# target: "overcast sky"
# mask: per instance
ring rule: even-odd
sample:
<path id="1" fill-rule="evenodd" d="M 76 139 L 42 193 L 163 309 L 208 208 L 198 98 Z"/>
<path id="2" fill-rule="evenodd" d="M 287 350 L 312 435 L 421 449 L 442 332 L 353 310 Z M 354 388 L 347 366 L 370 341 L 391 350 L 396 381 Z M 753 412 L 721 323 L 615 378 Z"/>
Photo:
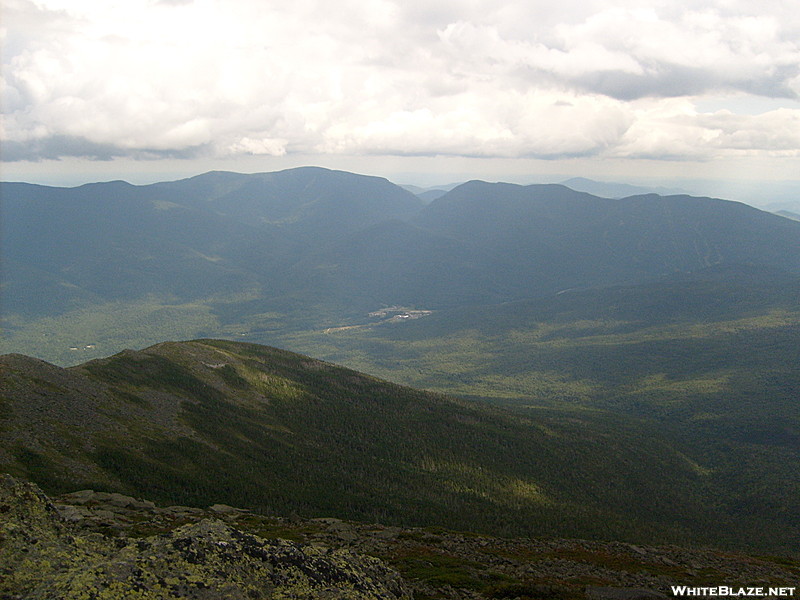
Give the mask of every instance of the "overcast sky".
<path id="1" fill-rule="evenodd" d="M 60 178 L 157 180 L 171 174 L 195 174 L 212 168 L 263 172 L 307 163 L 399 178 L 472 177 L 515 180 L 558 174 L 620 180 L 653 177 L 800 179 L 800 4 L 795 0 L 681 0 L 664 1 L 590 0 L 280 0 L 3 0 L 2 137 L 3 179 L 55 182 Z"/>

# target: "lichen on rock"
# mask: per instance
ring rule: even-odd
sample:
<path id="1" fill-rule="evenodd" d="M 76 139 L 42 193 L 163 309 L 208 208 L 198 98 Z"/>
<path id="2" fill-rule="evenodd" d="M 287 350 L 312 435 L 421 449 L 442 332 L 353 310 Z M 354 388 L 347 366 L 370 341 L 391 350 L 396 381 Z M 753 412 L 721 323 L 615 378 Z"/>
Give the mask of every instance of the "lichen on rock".
<path id="1" fill-rule="evenodd" d="M 0 598 L 54 598 L 95 600 L 130 599 L 192 599 L 201 600 L 223 598 L 234 600 L 280 599 L 315 600 L 408 600 L 412 595 L 399 575 L 375 558 L 360 556 L 347 551 L 300 545 L 282 540 L 266 540 L 237 530 L 218 520 L 206 519 L 163 534 L 142 539 L 107 538 L 100 535 L 78 533 L 62 520 L 53 504 L 35 485 L 0 475 Z"/>

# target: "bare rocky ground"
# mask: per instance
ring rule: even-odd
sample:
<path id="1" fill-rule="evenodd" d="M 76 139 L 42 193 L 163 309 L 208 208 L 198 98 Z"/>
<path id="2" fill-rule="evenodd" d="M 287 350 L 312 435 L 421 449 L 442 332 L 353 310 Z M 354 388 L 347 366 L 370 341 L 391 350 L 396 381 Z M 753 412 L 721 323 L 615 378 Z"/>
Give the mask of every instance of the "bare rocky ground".
<path id="1" fill-rule="evenodd" d="M 264 585 L 257 582 L 246 597 L 329 598 L 499 599 L 506 598 L 557 600 L 576 598 L 596 600 L 631 600 L 670 597 L 673 585 L 751 587 L 797 586 L 800 581 L 800 561 L 783 557 L 760 557 L 706 549 L 640 546 L 625 543 L 559 539 L 505 539 L 426 528 L 405 528 L 349 522 L 333 518 L 304 519 L 257 515 L 241 509 L 218 504 L 204 509 L 178 506 L 160 507 L 151 502 L 119 494 L 82 490 L 53 499 L 53 512 L 59 527 L 80 539 L 102 540 L 123 548 L 139 547 L 150 556 L 169 550 L 163 558 L 177 566 L 186 556 L 174 557 L 175 544 L 190 547 L 198 539 L 216 550 L 224 543 L 231 544 L 229 553 L 208 560 L 235 563 L 237 554 L 253 554 L 252 547 L 267 548 L 275 555 L 287 552 L 317 565 L 304 575 L 302 586 L 279 588 L 272 579 Z M 234 595 L 191 595 L 183 588 L 173 586 L 169 595 L 140 597 L 174 598 L 239 597 Z M 333 580 L 350 581 L 341 589 L 323 585 L 331 579 L 313 571 L 350 572 L 350 576 L 334 575 Z M 250 542 L 236 546 L 232 540 L 245 535 Z M 313 584 L 317 579 L 322 582 L 316 589 Z M 28 597 L 7 595 L 0 598 Z"/>
<path id="2" fill-rule="evenodd" d="M 411 600 L 411 592 L 398 574 L 376 558 L 355 554 L 347 550 L 274 539 L 267 540 L 235 528 L 218 518 L 208 518 L 215 512 L 165 511 L 168 526 L 147 535 L 128 536 L 124 526 L 156 511 L 153 505 L 114 494 L 77 496 L 85 501 L 82 509 L 57 509 L 35 485 L 0 476 L 0 600 L 154 600 L 159 599 L 230 600 Z M 117 535 L 111 536 L 91 530 L 111 526 Z"/>

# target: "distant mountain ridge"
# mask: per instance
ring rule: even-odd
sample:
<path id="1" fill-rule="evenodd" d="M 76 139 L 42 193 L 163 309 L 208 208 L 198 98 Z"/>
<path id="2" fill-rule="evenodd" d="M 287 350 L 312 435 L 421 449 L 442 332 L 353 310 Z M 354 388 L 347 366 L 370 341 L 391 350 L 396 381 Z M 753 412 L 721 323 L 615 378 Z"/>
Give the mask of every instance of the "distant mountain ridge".
<path id="1" fill-rule="evenodd" d="M 388 218 L 408 216 L 423 204 L 412 195 L 382 179 L 314 168 L 304 168 L 270 174 L 250 175 L 217 172 L 175 182 L 136 187 L 121 181 L 70 188 L 53 188 L 23 184 L 2 184 L 4 283 L 4 311 L 47 315 L 79 306 L 88 299 L 114 300 L 152 294 L 171 295 L 181 299 L 195 299 L 231 290 L 248 291 L 278 277 L 277 272 L 294 254 L 310 244 L 319 244 Z"/>
<path id="2" fill-rule="evenodd" d="M 687 195 L 686 190 L 657 186 L 653 187 L 639 186 L 621 183 L 603 182 L 581 177 L 574 177 L 559 183 L 575 190 L 590 193 L 597 196 L 609 198 L 623 198 L 635 195 L 643 195 L 655 193 L 662 196 L 671 195 Z"/>
<path id="3" fill-rule="evenodd" d="M 721 200 L 683 196 L 661 197 L 653 194 L 616 200 L 604 199 L 557 185 L 535 185 L 491 184 L 475 181 L 463 185 L 430 204 L 414 221 L 429 229 L 461 240 L 466 244 L 480 247 L 482 253 L 495 262 L 487 269 L 494 273 L 508 273 L 507 284 L 517 286 L 525 282 L 516 297 L 539 295 L 573 287 L 587 287 L 640 282 L 673 272 L 689 272 L 717 264 L 762 264 L 797 272 L 800 267 L 798 228 L 780 223 L 774 216 L 745 205 Z"/>
<path id="4" fill-rule="evenodd" d="M 426 205 L 414 195 L 383 179 L 315 168 L 250 175 L 215 172 L 180 181 L 136 187 L 119 181 L 67 189 L 3 183 L 3 253 L 7 261 L 5 310 L 50 313 L 54 307 L 41 306 L 43 288 L 54 304 L 68 308 L 96 296 L 106 300 L 163 293 L 194 300 L 227 291 L 261 289 L 261 295 L 330 296 L 332 301 L 348 304 L 361 297 L 373 302 L 453 305 L 468 301 L 513 300 L 570 287 L 634 283 L 675 271 L 689 271 L 720 263 L 750 263 L 800 271 L 800 226 L 734 202 L 678 196 L 663 198 L 653 195 L 608 200 L 555 185 L 524 186 L 467 182 Z M 424 288 L 406 289 L 400 283 L 428 270 L 432 274 Z M 414 243 L 399 243 L 390 251 L 383 238 L 407 235 Z M 460 271 L 479 282 L 472 286 L 466 278 L 454 286 L 452 274 Z M 395 280 L 397 292 L 386 293 L 384 279 Z M 358 262 L 367 255 L 376 273 Z M 370 227 L 381 231 L 370 240 Z"/>
<path id="5" fill-rule="evenodd" d="M 415 196 L 385 179 L 314 167 L 302 167 L 284 171 L 246 175 L 227 172 L 211 172 L 178 182 L 154 184 L 153 191 L 165 196 L 182 198 L 181 202 L 191 206 L 210 208 L 216 212 L 248 222 L 280 223 L 291 230 L 296 224 L 299 231 L 308 234 L 319 235 L 332 228 L 347 231 L 363 228 L 388 219 L 406 218 L 418 211 L 423 204 Z"/>
<path id="6" fill-rule="evenodd" d="M 2 183 L 2 308 L 9 341 L 37 328 L 54 329 L 45 320 L 73 314 L 72 322 L 93 321 L 92 327 L 115 306 L 130 310 L 137 325 L 148 311 L 178 310 L 210 325 L 177 331 L 170 336 L 228 335 L 226 328 L 273 330 L 337 325 L 381 307 L 397 305 L 433 309 L 526 300 L 568 289 L 638 284 L 678 272 L 690 272 L 716 265 L 745 264 L 800 273 L 800 223 L 734 202 L 705 198 L 647 195 L 616 199 L 601 198 L 556 184 L 525 186 L 474 181 L 462 184 L 428 204 L 385 179 L 312 167 L 252 175 L 214 172 L 178 181 L 139 186 L 116 182 L 64 188 Z M 60 341 L 58 360 L 75 360 L 62 353 L 80 341 Z M 36 352 L 13 342 L 2 349 Z"/>

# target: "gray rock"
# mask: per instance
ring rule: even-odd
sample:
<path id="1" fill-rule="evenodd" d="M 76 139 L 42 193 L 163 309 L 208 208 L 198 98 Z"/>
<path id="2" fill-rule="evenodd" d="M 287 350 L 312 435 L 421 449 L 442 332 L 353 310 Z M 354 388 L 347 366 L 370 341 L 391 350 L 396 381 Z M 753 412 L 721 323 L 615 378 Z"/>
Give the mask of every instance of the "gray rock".
<path id="1" fill-rule="evenodd" d="M 156 509 L 156 505 L 152 502 L 147 500 L 135 500 L 128 508 L 139 510 L 145 510 L 152 511 Z"/>
<path id="2" fill-rule="evenodd" d="M 63 499 L 71 504 L 79 504 L 83 505 L 92 500 L 96 492 L 93 490 L 81 490 L 79 491 L 73 492 L 66 494 L 62 496 Z"/>
<path id="3" fill-rule="evenodd" d="M 100 520 L 114 521 L 120 518 L 117 514 L 109 510 L 100 509 L 96 509 L 91 511 L 88 516 L 93 519 Z"/>
<path id="4" fill-rule="evenodd" d="M 103 502 L 108 505 L 122 508 L 126 508 L 136 503 L 136 500 L 132 497 L 117 493 L 111 493 L 109 498 Z"/>
<path id="5" fill-rule="evenodd" d="M 311 522 L 322 523 L 322 524 L 331 525 L 344 522 L 341 519 L 329 517 L 320 517 L 316 518 L 310 519 Z"/>
<path id="6" fill-rule="evenodd" d="M 372 532 L 372 535 L 380 539 L 391 540 L 396 539 L 402 530 L 397 527 L 387 527 L 377 531 Z"/>
<path id="7" fill-rule="evenodd" d="M 81 506 L 63 505 L 55 505 L 62 519 L 68 522 L 76 523 L 81 521 L 92 514 L 90 510 Z"/>
<path id="8" fill-rule="evenodd" d="M 94 502 L 104 503 L 108 501 L 108 500 L 112 498 L 112 493 L 104 492 L 94 492 L 90 500 Z"/>
<path id="9" fill-rule="evenodd" d="M 162 509 L 159 511 L 166 514 L 170 514 L 175 516 L 190 515 L 201 515 L 207 512 L 202 509 L 194 507 L 180 506 L 171 506 Z"/>
<path id="10" fill-rule="evenodd" d="M 332 523 L 328 526 L 327 531 L 341 541 L 346 542 L 353 542 L 359 539 L 356 529 L 351 525 L 344 522 L 341 521 Z"/>
<path id="11" fill-rule="evenodd" d="M 222 504 L 214 504 L 208 508 L 215 513 L 232 515 L 246 512 L 245 510 L 232 507 L 228 505 Z"/>
<path id="12" fill-rule="evenodd" d="M 628 547 L 637 554 L 642 556 L 646 556 L 648 554 L 646 550 L 638 546 L 637 546 L 630 544 Z"/>

